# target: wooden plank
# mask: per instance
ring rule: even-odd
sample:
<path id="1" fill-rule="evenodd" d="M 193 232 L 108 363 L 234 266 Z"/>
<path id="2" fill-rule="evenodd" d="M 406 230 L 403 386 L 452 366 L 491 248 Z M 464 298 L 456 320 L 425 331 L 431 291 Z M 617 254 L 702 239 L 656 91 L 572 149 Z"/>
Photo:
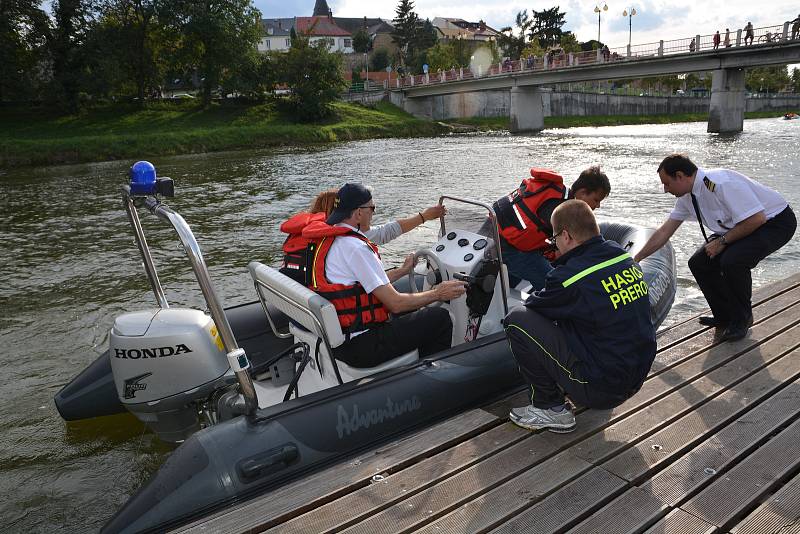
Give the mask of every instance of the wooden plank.
<path id="1" fill-rule="evenodd" d="M 710 534 L 716 530 L 716 527 L 680 509 L 674 509 L 664 518 L 658 522 L 643 534 Z"/>
<path id="2" fill-rule="evenodd" d="M 719 340 L 715 338 L 716 330 L 702 327 L 698 334 L 659 352 L 651 369 L 651 374 L 658 374 L 678 363 L 694 357 L 700 351 L 707 350 L 710 346 L 718 344 Z M 760 326 L 763 321 L 774 318 L 778 314 L 782 315 L 788 310 L 796 305 L 800 299 L 800 287 L 799 287 L 778 295 L 764 304 L 753 310 L 756 326 L 752 329 L 749 337 L 754 337 L 755 327 Z M 796 312 L 791 318 L 796 319 Z M 735 343 L 743 343 L 743 339 Z"/>
<path id="3" fill-rule="evenodd" d="M 659 348 L 665 349 L 695 335 L 699 332 L 707 330 L 707 327 L 700 326 L 696 319 L 701 315 L 710 315 L 710 310 L 706 309 L 681 322 L 670 326 L 659 332 L 658 337 Z M 800 273 L 761 287 L 753 291 L 752 303 L 756 320 L 760 316 L 757 308 L 777 296 L 790 290 L 800 286 Z"/>
<path id="4" fill-rule="evenodd" d="M 723 529 L 730 528 L 763 496 L 769 493 L 800 464 L 800 419 L 759 448 L 700 493 L 679 507 L 683 510 Z"/>
<path id="5" fill-rule="evenodd" d="M 478 498 L 471 501 L 468 505 L 453 511 L 443 520 L 432 524 L 437 529 L 458 531 L 460 527 L 468 524 L 472 528 L 482 530 L 493 526 L 510 517 L 521 514 L 527 518 L 530 514 L 563 515 L 557 504 L 556 509 L 545 509 L 539 506 L 533 511 L 519 512 L 530 504 L 531 496 L 521 500 L 517 497 L 530 483 L 542 477 L 538 471 L 540 466 L 536 466 Z M 723 407 L 714 406 L 712 413 L 718 420 L 731 419 L 738 413 L 766 396 L 779 385 L 775 378 L 785 375 L 794 376 L 800 374 L 800 363 L 790 355 L 772 364 L 776 366 L 783 363 L 779 370 L 765 368 L 751 376 L 751 380 L 739 381 L 740 375 L 764 366 L 755 364 L 748 366 L 740 363 L 738 359 L 729 365 L 716 370 L 717 375 L 701 382 L 714 391 L 734 383 L 733 389 L 727 390 L 723 396 L 730 399 L 740 399 L 739 402 L 724 401 Z M 706 392 L 699 387 L 691 390 L 690 396 L 681 388 L 655 405 L 661 404 L 664 413 L 689 413 L 668 428 L 679 438 L 687 436 L 687 422 L 697 425 L 691 403 L 707 403 Z M 618 436 L 609 436 L 607 428 L 603 433 L 592 436 L 569 449 L 565 454 L 575 455 L 591 462 L 599 460 L 591 455 L 581 455 L 580 452 L 603 450 L 600 460 L 628 447 L 632 439 L 617 439 Z M 663 413 L 656 409 L 655 413 L 649 410 L 643 410 L 623 420 L 620 424 L 626 424 L 635 419 L 641 421 L 635 426 L 639 439 L 662 426 Z M 709 425 L 700 417 L 699 429 L 695 432 L 701 437 L 722 424 Z M 648 464 L 627 453 L 623 466 L 628 462 L 651 468 Z M 759 351 L 751 351 L 748 355 L 754 360 L 763 361 Z M 772 385 L 758 389 L 753 383 Z M 676 446 L 674 455 L 684 450 L 681 446 Z M 748 392 L 747 400 L 743 400 L 742 392 Z M 786 354 L 786 349 L 782 348 L 779 354 Z M 681 405 L 684 409 L 677 409 L 676 405 Z"/>
<path id="6" fill-rule="evenodd" d="M 627 492 L 576 527 L 570 532 L 588 532 L 598 525 L 608 525 L 615 532 L 633 532 L 647 528 L 665 516 L 671 508 L 677 506 L 694 494 L 714 481 L 718 474 L 766 439 L 770 432 L 784 424 L 789 416 L 800 409 L 800 381 L 795 381 L 771 398 L 744 414 L 734 422 L 708 438 L 699 446 L 640 486 Z M 641 508 L 637 507 L 640 502 L 646 504 Z M 646 500 L 638 491 L 647 496 Z M 606 532 L 602 529 L 594 532 Z"/>
<path id="7" fill-rule="evenodd" d="M 310 512 L 270 529 L 269 532 L 293 533 L 320 532 L 344 528 L 358 520 L 392 505 L 397 501 L 408 497 L 440 480 L 443 480 L 469 467 L 504 448 L 527 437 L 530 433 L 514 425 L 505 424 L 492 429 L 422 461 L 411 469 L 407 469 L 387 477 L 380 482 L 366 486 Z"/>
<path id="8" fill-rule="evenodd" d="M 534 451 L 540 454 L 543 461 L 551 453 L 569 446 L 568 435 L 556 435 L 549 433 L 535 434 L 528 440 L 518 443 L 499 454 L 450 479 L 404 501 L 401 506 L 372 515 L 362 523 L 349 528 L 348 532 L 375 532 L 419 528 L 421 522 L 426 522 L 459 506 L 468 499 L 472 499 L 526 470 L 531 468 L 535 463 Z M 586 415 L 604 414 L 594 423 L 603 424 L 608 416 L 608 411 L 589 410 Z M 496 499 L 489 506 L 495 514 L 500 509 Z M 614 442 L 618 448 L 628 446 L 623 442 Z M 697 396 L 697 402 L 705 401 L 705 396 Z M 431 506 L 432 501 L 442 507 L 438 509 Z M 719 388 L 719 384 L 709 381 L 709 384 Z M 675 397 L 682 399 L 684 395 L 675 393 Z M 651 418 L 651 424 L 660 425 L 657 418 L 654 423 Z M 638 399 L 643 405 L 648 402 Z M 580 449 L 578 445 L 571 450 Z"/>
<path id="9" fill-rule="evenodd" d="M 800 532 L 800 475 L 797 475 L 776 493 L 763 503 L 739 524 L 731 529 L 731 534 L 787 534 Z"/>
<path id="10" fill-rule="evenodd" d="M 244 532 L 251 529 L 264 528 L 298 515 L 360 487 L 367 485 L 375 474 L 388 473 L 401 469 L 422 456 L 434 454 L 482 431 L 497 425 L 500 421 L 494 416 L 480 409 L 473 409 L 397 441 L 369 451 L 325 470 L 315 473 L 286 485 L 235 508 L 230 508 L 214 516 L 200 520 L 180 528 L 179 532 L 208 532 L 210 528 L 214 533 L 233 532 Z"/>
<path id="11" fill-rule="evenodd" d="M 796 348 L 800 342 L 800 327 L 795 327 L 785 335 L 775 338 L 679 390 L 679 395 L 673 395 L 655 404 L 639 417 L 626 420 L 597 436 L 591 448 L 583 454 L 574 453 L 588 461 L 603 461 L 607 441 L 625 441 L 635 446 L 606 463 L 604 467 L 628 481 L 635 482 L 656 466 L 669 461 L 713 428 L 718 427 L 738 411 L 768 395 L 784 381 L 792 379 L 800 373 L 800 366 L 795 360 Z M 642 441 L 643 431 L 640 427 L 644 416 L 648 415 L 668 421 L 676 419 L 665 414 L 674 412 L 676 416 L 688 413 L 681 421 L 681 425 L 672 425 Z M 745 380 L 737 387 L 721 394 L 721 389 L 762 368 L 769 363 L 769 367 Z M 754 391 L 756 394 L 739 395 L 745 391 Z"/>
<path id="12" fill-rule="evenodd" d="M 562 531 L 592 512 L 629 487 L 624 481 L 602 469 L 594 467 L 576 480 L 568 484 L 533 506 L 521 513 L 509 515 L 520 507 L 506 500 L 496 500 L 493 505 L 508 508 L 502 515 L 512 518 L 491 531 L 498 534 L 526 533 L 538 533 Z M 434 523 L 426 526 L 420 533 L 455 532 L 474 532 L 495 526 L 498 520 L 469 523 L 465 520 L 468 516 L 463 513 L 449 515 Z M 527 498 L 527 494 L 520 491 L 518 493 L 508 492 L 508 498 L 518 500 Z M 473 508 L 473 514 L 479 513 L 474 501 L 466 505 Z"/>

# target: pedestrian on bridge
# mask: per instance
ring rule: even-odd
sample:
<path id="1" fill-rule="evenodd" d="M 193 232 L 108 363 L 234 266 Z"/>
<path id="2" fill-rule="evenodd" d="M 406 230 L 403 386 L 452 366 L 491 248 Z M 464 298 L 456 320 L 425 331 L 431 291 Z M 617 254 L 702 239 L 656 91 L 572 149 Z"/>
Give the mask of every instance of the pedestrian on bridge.
<path id="1" fill-rule="evenodd" d="M 754 32 L 752 22 L 748 21 L 748 22 L 744 29 L 745 31 L 745 35 L 744 42 L 745 40 L 745 45 L 751 45 L 753 44 L 754 36 Z M 749 38 L 749 42 L 748 44 L 748 40 Z"/>
<path id="2" fill-rule="evenodd" d="M 713 37 L 713 50 L 717 50 L 719 46 L 721 38 L 719 31 L 717 30 Z"/>
<path id="3" fill-rule="evenodd" d="M 797 18 L 792 21 L 792 35 L 791 39 L 793 40 L 798 38 L 799 35 L 800 37 L 800 13 Z"/>
<path id="4" fill-rule="evenodd" d="M 724 39 L 723 43 L 726 48 L 731 46 L 730 36 L 730 32 L 729 28 L 726 28 L 725 36 Z"/>
<path id="5" fill-rule="evenodd" d="M 689 45 L 689 49 L 690 53 L 694 53 L 697 48 L 697 46 L 695 38 L 692 38 L 692 39 Z"/>

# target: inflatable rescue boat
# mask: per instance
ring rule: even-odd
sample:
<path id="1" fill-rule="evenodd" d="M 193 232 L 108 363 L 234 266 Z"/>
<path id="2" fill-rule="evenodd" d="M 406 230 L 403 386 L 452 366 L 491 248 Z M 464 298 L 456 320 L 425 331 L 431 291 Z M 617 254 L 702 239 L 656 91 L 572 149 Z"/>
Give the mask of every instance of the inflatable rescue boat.
<path id="1" fill-rule="evenodd" d="M 353 368 L 331 357 L 332 349 L 345 342 L 333 306 L 320 296 L 268 266 L 253 261 L 249 266 L 258 301 L 226 309 L 216 294 L 199 247 L 186 221 L 158 198 L 174 194 L 171 180 L 155 178 L 155 169 L 139 161 L 132 170 L 131 183 L 123 187 L 122 197 L 157 305 L 152 309 L 130 312 L 116 318 L 110 336 L 109 349 L 58 393 L 54 400 L 63 419 L 70 421 L 130 411 L 164 441 L 179 444 L 152 478 L 107 522 L 104 532 L 163 531 L 240 502 L 376 444 L 521 389 L 523 385 L 502 328 L 502 318 L 528 296 L 523 288 L 509 288 L 495 225 L 494 235 L 486 236 L 447 226 L 442 218 L 439 240 L 414 255 L 424 260 L 397 289 L 408 291 L 427 289 L 444 279 L 462 279 L 470 284 L 466 295 L 442 305 L 453 320 L 453 348 L 421 360 L 415 350 L 374 368 Z M 174 227 L 193 268 L 210 312 L 168 306 L 139 217 L 139 209 L 150 212 Z M 676 291 L 675 258 L 670 243 L 640 263 L 649 289 L 652 321 L 660 326 L 672 304 Z M 625 224 L 601 224 L 602 234 L 635 255 L 653 231 Z M 494 223 L 494 212 L 489 204 L 444 195 L 440 201 L 465 203 L 484 208 Z"/>

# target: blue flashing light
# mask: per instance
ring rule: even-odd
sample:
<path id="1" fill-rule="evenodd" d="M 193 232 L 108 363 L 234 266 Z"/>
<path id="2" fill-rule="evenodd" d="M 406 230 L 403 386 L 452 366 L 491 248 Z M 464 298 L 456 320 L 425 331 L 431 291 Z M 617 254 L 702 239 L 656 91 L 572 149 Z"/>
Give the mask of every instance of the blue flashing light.
<path id="1" fill-rule="evenodd" d="M 138 161 L 132 165 L 129 172 L 130 182 L 130 187 L 131 195 L 138 196 L 154 195 L 157 191 L 156 186 L 156 169 L 149 161 Z"/>

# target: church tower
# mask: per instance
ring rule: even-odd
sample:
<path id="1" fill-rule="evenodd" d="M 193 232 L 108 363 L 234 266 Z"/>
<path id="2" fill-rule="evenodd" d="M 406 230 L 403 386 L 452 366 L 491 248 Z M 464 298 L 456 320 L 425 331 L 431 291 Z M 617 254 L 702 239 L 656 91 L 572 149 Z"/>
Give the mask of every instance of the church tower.
<path id="1" fill-rule="evenodd" d="M 330 15 L 330 10 L 326 1 L 327 0 L 316 0 L 313 12 L 313 16 L 321 16 L 326 17 Z"/>

